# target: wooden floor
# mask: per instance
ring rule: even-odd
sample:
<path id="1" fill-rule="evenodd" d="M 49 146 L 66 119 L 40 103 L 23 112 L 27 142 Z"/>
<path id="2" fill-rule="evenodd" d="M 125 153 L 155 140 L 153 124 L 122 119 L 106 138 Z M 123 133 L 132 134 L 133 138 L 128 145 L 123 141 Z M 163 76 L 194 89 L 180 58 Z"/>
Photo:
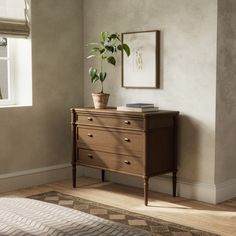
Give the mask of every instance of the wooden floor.
<path id="1" fill-rule="evenodd" d="M 79 177 L 77 183 L 78 187 L 74 190 L 71 186 L 71 180 L 67 180 L 20 190 L 8 193 L 0 194 L 0 196 L 13 195 L 25 197 L 43 192 L 52 191 L 59 191 L 63 193 L 81 197 L 90 200 L 96 201 L 105 204 L 114 206 L 165 220 L 192 227 L 221 235 L 236 236 L 236 198 L 217 205 L 214 205 L 178 197 L 174 198 L 172 196 L 164 194 L 151 192 L 149 199 L 149 205 L 145 208 L 143 201 L 143 196 L 142 189 L 133 188 L 108 182 L 101 183 L 100 180 L 84 177 Z"/>

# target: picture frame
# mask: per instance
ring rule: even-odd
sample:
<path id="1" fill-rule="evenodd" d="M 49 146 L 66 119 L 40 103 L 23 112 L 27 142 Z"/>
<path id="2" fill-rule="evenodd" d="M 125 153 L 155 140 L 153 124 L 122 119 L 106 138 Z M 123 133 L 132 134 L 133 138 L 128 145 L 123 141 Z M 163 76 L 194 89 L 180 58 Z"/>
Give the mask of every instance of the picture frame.
<path id="1" fill-rule="evenodd" d="M 122 43 L 125 43 L 129 45 L 132 54 L 128 57 L 122 52 L 121 62 L 122 74 L 122 87 L 127 88 L 135 88 L 154 89 L 160 87 L 160 30 L 151 30 L 149 31 L 126 32 L 121 34 Z"/>

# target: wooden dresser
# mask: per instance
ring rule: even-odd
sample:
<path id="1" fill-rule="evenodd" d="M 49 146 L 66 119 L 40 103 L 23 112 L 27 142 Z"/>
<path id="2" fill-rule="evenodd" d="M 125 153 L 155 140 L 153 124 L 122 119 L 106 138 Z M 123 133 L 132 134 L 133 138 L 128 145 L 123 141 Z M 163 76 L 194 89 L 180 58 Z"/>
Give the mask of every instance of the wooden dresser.
<path id="1" fill-rule="evenodd" d="M 135 112 L 123 112 L 113 109 L 71 108 L 71 115 L 72 139 L 73 144 L 72 161 L 73 187 L 76 188 L 76 166 L 79 165 L 101 169 L 102 182 L 104 179 L 104 171 L 107 170 L 142 177 L 144 181 L 144 200 L 146 206 L 148 203 L 148 183 L 149 177 L 169 172 L 173 172 L 173 196 L 176 195 L 177 152 L 177 125 L 178 111 L 168 111 L 148 112 L 143 113 Z"/>

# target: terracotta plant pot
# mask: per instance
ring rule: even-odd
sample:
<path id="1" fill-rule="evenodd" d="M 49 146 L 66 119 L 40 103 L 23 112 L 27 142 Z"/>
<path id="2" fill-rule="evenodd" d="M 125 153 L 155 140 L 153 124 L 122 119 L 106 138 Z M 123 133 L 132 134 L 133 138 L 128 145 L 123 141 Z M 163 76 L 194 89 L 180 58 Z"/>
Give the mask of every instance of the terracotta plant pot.
<path id="1" fill-rule="evenodd" d="M 110 94 L 102 93 L 92 93 L 93 100 L 95 109 L 105 109 L 107 106 L 108 101 Z"/>

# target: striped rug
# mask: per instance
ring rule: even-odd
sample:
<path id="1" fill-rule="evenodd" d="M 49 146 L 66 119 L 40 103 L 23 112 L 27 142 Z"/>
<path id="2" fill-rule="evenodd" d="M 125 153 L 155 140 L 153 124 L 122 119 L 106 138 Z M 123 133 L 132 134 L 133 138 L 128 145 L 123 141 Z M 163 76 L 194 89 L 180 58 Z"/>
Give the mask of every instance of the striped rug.
<path id="1" fill-rule="evenodd" d="M 4 197 L 0 199 L 0 235 L 3 236 L 7 235 L 12 236 L 26 236 L 30 235 L 53 236 L 64 236 L 68 235 L 89 236 L 95 236 L 99 235 L 110 236 L 114 235 L 121 236 L 135 236 L 150 235 L 149 233 L 137 228 L 114 222 L 80 211 L 49 203 L 31 199 L 12 197 Z"/>
<path id="2" fill-rule="evenodd" d="M 192 228 L 170 222 L 155 218 L 139 214 L 125 210 L 114 207 L 91 201 L 77 197 L 60 193 L 55 191 L 44 193 L 38 195 L 32 196 L 30 198 L 38 200 L 45 202 L 51 203 L 74 209 L 80 212 L 95 216 L 110 222 L 117 223 L 124 226 L 124 227 L 128 226 L 131 231 L 135 232 L 136 228 L 144 231 L 140 235 L 165 236 L 214 236 L 217 234 L 213 234 Z M 100 235 L 106 235 L 106 234 L 97 234 Z M 94 235 L 92 234 L 86 234 L 89 235 Z M 129 235 L 129 234 L 123 234 L 125 235 Z M 119 235 L 124 235 L 122 234 L 118 234 Z M 114 234 L 107 234 L 110 235 Z"/>

